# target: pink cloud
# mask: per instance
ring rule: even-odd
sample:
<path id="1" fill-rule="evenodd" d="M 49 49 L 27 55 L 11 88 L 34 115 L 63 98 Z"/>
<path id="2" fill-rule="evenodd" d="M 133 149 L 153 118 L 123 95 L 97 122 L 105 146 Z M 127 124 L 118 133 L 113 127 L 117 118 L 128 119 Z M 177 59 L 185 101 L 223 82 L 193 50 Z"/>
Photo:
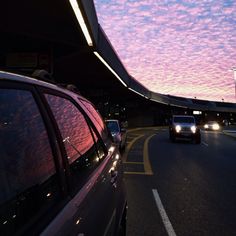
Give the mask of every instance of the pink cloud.
<path id="1" fill-rule="evenodd" d="M 212 1 L 212 6 L 208 7 L 211 1 L 184 1 L 184 4 L 171 1 L 166 5 L 168 1 L 154 0 L 140 1 L 128 1 L 112 0 L 106 4 L 100 0 L 95 1 L 98 17 L 101 24 L 122 61 L 131 75 L 151 90 L 159 93 L 190 97 L 197 97 L 202 99 L 219 100 L 223 98 L 229 102 L 235 102 L 233 74 L 228 70 L 236 64 L 236 37 L 235 16 L 236 6 L 228 7 L 223 7 L 220 2 Z"/>

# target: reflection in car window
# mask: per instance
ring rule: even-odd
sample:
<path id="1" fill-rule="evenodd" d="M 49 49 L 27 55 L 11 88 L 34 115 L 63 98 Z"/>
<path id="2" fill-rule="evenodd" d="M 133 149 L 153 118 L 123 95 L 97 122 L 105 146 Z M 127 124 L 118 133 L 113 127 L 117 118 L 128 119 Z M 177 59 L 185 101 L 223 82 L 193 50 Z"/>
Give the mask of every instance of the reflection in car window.
<path id="1" fill-rule="evenodd" d="M 52 95 L 47 94 L 46 97 L 54 115 L 61 133 L 66 150 L 68 159 L 70 164 L 72 162 L 89 150 L 94 144 L 92 136 L 86 121 L 84 117 L 81 113 L 75 106 L 72 102 L 64 98 Z"/>
<path id="2" fill-rule="evenodd" d="M 1 189 L 0 194 L 0 213 L 1 219 L 0 230 L 2 235 L 13 235 L 21 228 L 25 227 L 32 218 L 37 216 L 48 208 L 58 196 L 59 188 L 55 175 L 56 172 L 51 149 L 47 133 L 42 118 L 31 92 L 22 90 L 8 89 L 0 89 L 0 179 L 0 185 Z"/>
<path id="3" fill-rule="evenodd" d="M 96 127 L 96 128 L 100 134 L 103 139 L 106 140 L 107 136 L 107 131 L 105 127 L 104 123 L 101 117 L 97 111 L 95 109 L 91 103 L 90 105 L 90 103 L 83 100 L 81 100 L 82 104 L 84 105 L 87 110 L 89 114 L 90 119 L 92 120 Z"/>
<path id="4" fill-rule="evenodd" d="M 63 140 L 70 166 L 70 169 L 74 190 L 77 190 L 81 185 L 82 179 L 86 179 L 91 172 L 93 168 L 97 166 L 100 161 L 104 158 L 104 153 L 99 141 L 97 137 L 92 136 L 95 135 L 91 128 L 88 124 L 84 116 L 74 104 L 68 99 L 52 95 L 46 94 L 46 98 L 51 108 L 62 136 Z M 97 144 L 93 141 L 96 140 Z"/>
<path id="5" fill-rule="evenodd" d="M 120 132 L 119 126 L 117 122 L 115 121 L 108 121 L 106 122 L 108 129 L 112 132 L 116 133 Z"/>

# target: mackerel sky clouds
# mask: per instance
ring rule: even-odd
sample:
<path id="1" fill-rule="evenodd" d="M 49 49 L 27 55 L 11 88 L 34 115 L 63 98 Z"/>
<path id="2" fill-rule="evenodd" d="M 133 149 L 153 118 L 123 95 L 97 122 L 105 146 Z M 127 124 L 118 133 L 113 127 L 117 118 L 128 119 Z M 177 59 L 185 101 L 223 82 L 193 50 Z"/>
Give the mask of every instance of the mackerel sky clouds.
<path id="1" fill-rule="evenodd" d="M 196 97 L 200 99 L 219 101 L 236 102 L 233 72 L 229 70 L 236 66 L 236 0 L 138 0 L 94 0 L 99 22 L 104 30 L 116 51 L 129 73 L 133 77 L 149 89 L 155 92 L 192 98 Z"/>

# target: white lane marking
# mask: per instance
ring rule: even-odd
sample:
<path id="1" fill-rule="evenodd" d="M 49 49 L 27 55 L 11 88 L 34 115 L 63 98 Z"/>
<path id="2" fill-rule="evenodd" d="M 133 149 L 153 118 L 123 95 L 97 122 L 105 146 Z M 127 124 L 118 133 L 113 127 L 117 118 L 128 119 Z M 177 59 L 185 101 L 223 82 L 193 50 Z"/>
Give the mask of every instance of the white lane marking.
<path id="1" fill-rule="evenodd" d="M 208 147 L 209 146 L 206 142 L 202 141 L 201 143 L 206 146 Z"/>
<path id="2" fill-rule="evenodd" d="M 168 235 L 171 236 L 176 236 L 176 234 L 169 219 L 163 206 L 160 198 L 158 193 L 156 189 L 152 189 L 152 190 L 156 204 L 162 219 L 164 225 L 166 229 Z"/>

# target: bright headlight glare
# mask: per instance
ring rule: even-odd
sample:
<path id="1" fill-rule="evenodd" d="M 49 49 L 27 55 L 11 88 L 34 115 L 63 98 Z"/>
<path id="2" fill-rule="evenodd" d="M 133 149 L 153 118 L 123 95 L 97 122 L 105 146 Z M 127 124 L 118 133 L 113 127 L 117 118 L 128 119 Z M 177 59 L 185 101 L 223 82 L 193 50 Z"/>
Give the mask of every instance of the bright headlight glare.
<path id="1" fill-rule="evenodd" d="M 181 130 L 181 126 L 180 125 L 176 125 L 175 129 L 178 134 Z"/>
<path id="2" fill-rule="evenodd" d="M 219 128 L 219 124 L 213 124 L 213 130 L 219 130 L 220 126 Z"/>
<path id="3" fill-rule="evenodd" d="M 209 128 L 208 124 L 205 124 L 204 127 L 205 129 Z"/>
<path id="4" fill-rule="evenodd" d="M 194 134 L 196 131 L 196 126 L 192 125 L 194 126 L 191 126 L 191 130 Z"/>

